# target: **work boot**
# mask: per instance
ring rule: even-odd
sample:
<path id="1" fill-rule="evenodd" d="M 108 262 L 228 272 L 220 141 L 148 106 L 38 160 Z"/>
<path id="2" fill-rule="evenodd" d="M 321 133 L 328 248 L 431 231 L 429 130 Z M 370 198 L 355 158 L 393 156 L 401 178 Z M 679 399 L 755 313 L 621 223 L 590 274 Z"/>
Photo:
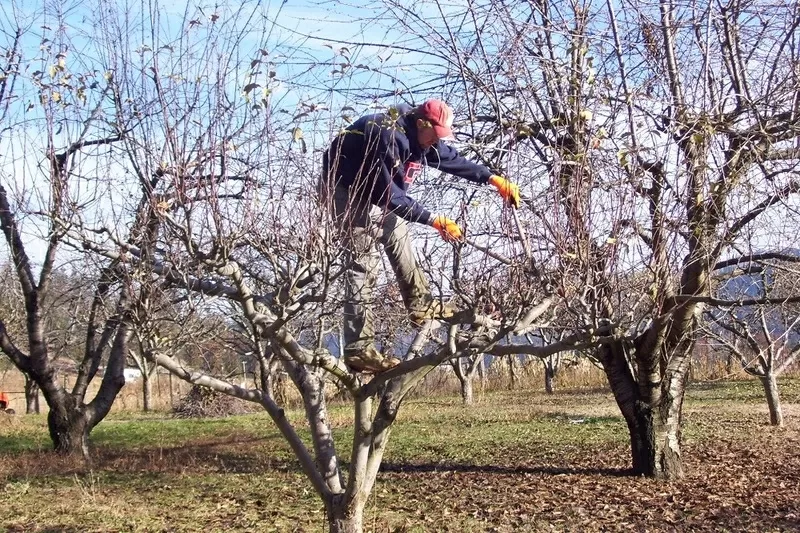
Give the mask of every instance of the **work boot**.
<path id="1" fill-rule="evenodd" d="M 355 372 L 370 373 L 379 373 L 390 369 L 399 364 L 400 360 L 396 358 L 392 357 L 387 358 L 371 345 L 361 349 L 353 349 L 355 350 L 346 349 L 343 358 L 345 365 Z"/>
<path id="2" fill-rule="evenodd" d="M 440 300 L 434 299 L 429 296 L 418 301 L 412 303 L 409 310 L 409 316 L 411 323 L 418 327 L 422 325 L 425 320 L 434 320 L 450 318 L 454 316 L 456 309 L 448 304 L 443 304 Z"/>

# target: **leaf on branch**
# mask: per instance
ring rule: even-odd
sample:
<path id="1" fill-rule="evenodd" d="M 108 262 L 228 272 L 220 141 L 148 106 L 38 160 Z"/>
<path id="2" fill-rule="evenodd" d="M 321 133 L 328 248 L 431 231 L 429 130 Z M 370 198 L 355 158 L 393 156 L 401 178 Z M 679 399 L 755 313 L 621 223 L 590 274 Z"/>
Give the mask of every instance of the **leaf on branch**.
<path id="1" fill-rule="evenodd" d="M 524 136 L 531 136 L 532 132 L 532 131 L 528 124 L 524 123 L 519 123 L 516 127 L 517 131 L 517 135 Z"/>
<path id="2" fill-rule="evenodd" d="M 260 84 L 256 83 L 251 83 L 247 85 L 243 88 L 243 92 L 246 94 L 250 92 L 256 88 L 261 87 Z"/>

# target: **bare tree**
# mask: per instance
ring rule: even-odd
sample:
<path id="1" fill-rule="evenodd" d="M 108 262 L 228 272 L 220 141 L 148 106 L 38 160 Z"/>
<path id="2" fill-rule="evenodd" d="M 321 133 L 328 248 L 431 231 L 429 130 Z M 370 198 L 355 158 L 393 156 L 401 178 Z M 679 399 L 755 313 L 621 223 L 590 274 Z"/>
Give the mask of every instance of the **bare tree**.
<path id="1" fill-rule="evenodd" d="M 179 361 L 189 359 L 188 354 L 192 347 L 201 346 L 225 333 L 224 319 L 220 316 L 209 315 L 204 317 L 198 316 L 197 309 L 190 306 L 184 307 L 181 302 L 172 301 L 169 294 L 153 283 L 141 283 L 136 302 L 132 305 L 131 316 L 134 344 L 129 350 L 128 357 L 141 374 L 142 400 L 142 409 L 145 413 L 151 410 L 152 398 L 152 378 L 158 370 L 155 360 L 155 353 L 165 354 Z M 221 358 L 221 354 L 215 354 L 215 358 Z"/>
<path id="2" fill-rule="evenodd" d="M 430 1 L 442 19 L 414 17 L 414 8 L 390 2 L 411 33 L 447 52 L 454 91 L 460 95 L 474 124 L 472 139 L 481 143 L 486 158 L 514 174 L 537 176 L 528 186 L 534 212 L 528 227 L 532 252 L 559 274 L 551 283 L 582 334 L 589 333 L 630 432 L 633 470 L 647 475 L 673 477 L 683 474 L 680 443 L 682 404 L 699 314 L 704 304 L 711 303 L 709 278 L 722 261 L 741 261 L 754 254 L 795 246 L 794 211 L 781 206 L 792 203 L 796 192 L 798 75 L 795 70 L 798 9 L 794 4 L 754 3 L 703 4 L 690 9 L 667 1 L 653 7 L 629 3 L 619 12 L 612 2 L 570 4 L 479 2 L 460 12 L 458 26 L 446 5 Z"/>
<path id="3" fill-rule="evenodd" d="M 461 396 L 464 404 L 471 405 L 474 401 L 474 394 L 473 390 L 475 378 L 485 356 L 486 355 L 478 353 L 471 356 L 464 357 L 451 361 L 450 363 L 460 384 Z"/>
<path id="4" fill-rule="evenodd" d="M 191 308 L 205 314 L 221 300 L 232 302 L 253 337 L 263 376 L 269 376 L 270 357 L 277 357 L 302 399 L 312 446 L 308 448 L 266 385 L 252 389 L 224 376 L 192 367 L 162 351 L 151 352 L 154 361 L 182 379 L 262 405 L 290 444 L 307 476 L 324 503 L 332 531 L 361 531 L 364 507 L 372 490 L 393 423 L 404 398 L 425 375 L 444 361 L 486 353 L 514 330 L 530 327 L 551 302 L 535 307 L 542 289 L 535 285 L 510 297 L 482 294 L 479 288 L 459 292 L 464 308 L 449 324 L 428 321 L 422 328 L 410 329 L 401 321 L 386 326 L 380 335 L 404 361 L 399 366 L 368 381 L 350 372 L 330 350 L 341 317 L 341 274 L 348 268 L 332 240 L 331 221 L 317 208 L 315 163 L 306 154 L 315 147 L 313 137 L 303 137 L 292 121 L 299 115 L 319 112 L 300 102 L 301 113 L 279 114 L 281 104 L 273 98 L 282 67 L 272 60 L 284 50 L 254 48 L 242 53 L 255 39 L 241 29 L 242 21 L 260 13 L 257 7 L 245 5 L 235 10 L 221 9 L 212 15 L 189 12 L 179 38 L 163 34 L 156 11 L 144 12 L 144 46 L 136 53 L 120 45 L 128 14 L 104 9 L 97 38 L 108 58 L 109 93 L 121 142 L 110 149 L 136 185 L 136 195 L 116 195 L 116 218 L 106 221 L 84 215 L 56 218 L 58 228 L 76 248 L 115 265 L 138 303 L 154 283 Z M 343 468 L 329 422 L 324 385 L 330 378 L 346 391 L 353 402 L 355 434 L 346 454 L 349 464 Z M 507 316 L 504 321 L 482 314 L 482 298 L 494 299 Z M 427 256 L 431 262 L 456 251 L 437 239 Z M 157 320 L 152 308 L 137 306 L 139 330 L 146 333 L 145 320 Z M 121 238 L 117 228 L 129 226 L 135 238 Z M 436 290 L 447 290 L 451 280 L 438 278 Z M 519 272 L 507 278 L 521 286 Z M 387 313 L 399 314 L 387 304 Z"/>
<path id="5" fill-rule="evenodd" d="M 3 77 L 0 83 L 0 129 L 4 146 L 0 178 L 0 221 L 7 249 L 24 302 L 26 326 L 22 338 L 8 329 L 0 318 L 0 347 L 16 366 L 40 388 L 49 407 L 48 424 L 53 445 L 59 452 L 88 454 L 88 433 L 103 419 L 124 382 L 122 374 L 130 329 L 127 317 L 127 294 L 120 292 L 114 266 L 107 264 L 97 269 L 92 307 L 86 323 L 83 355 L 73 388 L 68 391 L 59 379 L 50 354 L 46 310 L 65 234 L 62 221 L 68 220 L 77 206 L 69 196 L 70 189 L 77 189 L 83 169 L 81 155 L 114 143 L 120 138 L 114 134 L 93 135 L 103 91 L 89 95 L 89 74 L 67 61 L 74 51 L 61 23 L 63 14 L 57 9 L 23 19 L 28 13 L 15 11 L 17 19 L 3 18 L 4 58 Z M 86 397 L 89 383 L 95 378 L 104 359 L 105 369 L 98 392 L 90 402 Z M 54 25 L 43 28 L 45 33 L 39 36 L 32 30 L 42 17 L 52 17 Z M 40 240 L 31 244 L 24 234 L 37 228 L 41 228 Z M 27 188 L 29 180 L 35 184 L 33 196 Z"/>
<path id="6" fill-rule="evenodd" d="M 715 340 L 740 363 L 743 370 L 748 374 L 758 378 L 764 389 L 772 425 L 783 426 L 784 422 L 777 379 L 800 358 L 800 347 L 796 335 L 800 316 L 797 305 L 785 302 L 772 304 L 761 303 L 750 306 L 740 306 L 705 310 L 704 315 L 703 332 L 710 338 Z M 796 271 L 784 262 L 773 263 L 746 265 L 744 271 L 737 269 L 719 284 L 718 295 L 730 300 L 740 300 L 749 296 L 779 302 L 782 293 L 791 298 L 796 292 Z"/>

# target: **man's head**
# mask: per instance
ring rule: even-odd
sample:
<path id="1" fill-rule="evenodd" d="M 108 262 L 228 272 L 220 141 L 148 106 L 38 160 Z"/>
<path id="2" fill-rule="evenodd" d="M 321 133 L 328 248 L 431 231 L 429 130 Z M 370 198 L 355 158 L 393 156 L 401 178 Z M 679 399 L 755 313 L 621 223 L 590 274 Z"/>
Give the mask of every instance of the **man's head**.
<path id="1" fill-rule="evenodd" d="M 416 108 L 415 113 L 417 121 L 418 142 L 423 149 L 427 149 L 435 144 L 441 139 L 452 137 L 452 133 L 453 114 L 452 110 L 447 104 L 440 100 L 435 99 L 431 99 Z"/>

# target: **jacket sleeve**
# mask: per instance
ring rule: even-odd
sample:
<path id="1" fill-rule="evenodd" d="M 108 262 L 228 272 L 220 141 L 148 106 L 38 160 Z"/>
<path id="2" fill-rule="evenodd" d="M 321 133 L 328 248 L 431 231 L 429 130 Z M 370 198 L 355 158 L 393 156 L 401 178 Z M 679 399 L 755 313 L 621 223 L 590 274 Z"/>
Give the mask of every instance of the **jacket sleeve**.
<path id="1" fill-rule="evenodd" d="M 459 154 L 457 150 L 440 140 L 435 146 L 430 149 L 426 155 L 427 164 L 431 167 L 467 180 L 480 184 L 486 184 L 493 172 L 485 166 L 470 161 Z"/>
<path id="2" fill-rule="evenodd" d="M 395 131 L 381 128 L 376 148 L 373 152 L 375 159 L 373 166 L 376 170 L 374 185 L 371 195 L 372 203 L 382 208 L 387 209 L 404 219 L 413 222 L 428 223 L 431 213 L 423 206 L 409 195 L 398 183 L 403 183 L 404 171 L 402 163 L 403 159 L 400 152 L 402 148 Z"/>

